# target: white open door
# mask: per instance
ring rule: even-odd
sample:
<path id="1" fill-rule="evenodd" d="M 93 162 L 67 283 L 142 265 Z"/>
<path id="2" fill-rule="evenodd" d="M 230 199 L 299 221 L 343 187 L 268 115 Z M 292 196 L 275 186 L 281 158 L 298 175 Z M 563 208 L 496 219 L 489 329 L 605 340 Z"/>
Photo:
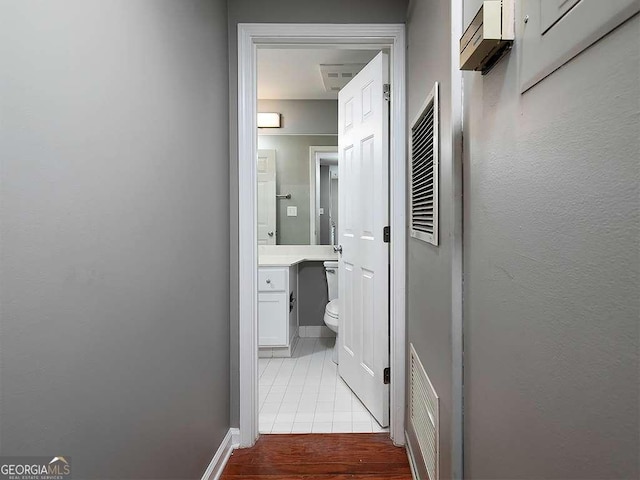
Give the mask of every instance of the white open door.
<path id="1" fill-rule="evenodd" d="M 276 150 L 270 150 L 262 149 L 258 150 L 257 169 L 257 217 L 258 245 L 276 245 Z"/>
<path id="2" fill-rule="evenodd" d="M 340 220 L 339 243 L 342 247 L 339 268 L 340 327 L 339 334 L 339 374 L 383 427 L 389 425 L 389 385 L 384 383 L 384 371 L 389 365 L 389 244 L 383 241 L 383 228 L 388 225 L 389 161 L 389 106 L 382 89 L 388 82 L 388 56 L 381 52 L 339 92 L 339 216 Z"/>

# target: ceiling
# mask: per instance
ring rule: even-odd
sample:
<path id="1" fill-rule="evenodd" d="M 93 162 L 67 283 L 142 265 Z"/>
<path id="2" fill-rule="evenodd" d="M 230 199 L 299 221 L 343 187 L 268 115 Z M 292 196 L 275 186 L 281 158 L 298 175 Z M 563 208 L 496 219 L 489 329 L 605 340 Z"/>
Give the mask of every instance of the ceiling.
<path id="1" fill-rule="evenodd" d="M 315 49 L 291 49 L 258 49 L 258 99 L 337 99 L 337 92 L 327 92 L 324 86 L 320 71 L 319 64 L 359 63 L 366 64 L 379 52 L 368 50 Z"/>

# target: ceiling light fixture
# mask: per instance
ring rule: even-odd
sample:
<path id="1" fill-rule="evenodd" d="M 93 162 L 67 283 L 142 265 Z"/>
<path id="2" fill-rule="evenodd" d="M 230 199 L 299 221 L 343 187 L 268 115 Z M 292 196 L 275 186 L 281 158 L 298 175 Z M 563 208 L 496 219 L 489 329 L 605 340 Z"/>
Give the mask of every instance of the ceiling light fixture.
<path id="1" fill-rule="evenodd" d="M 257 124 L 258 128 L 281 128 L 281 113 L 257 113 Z"/>

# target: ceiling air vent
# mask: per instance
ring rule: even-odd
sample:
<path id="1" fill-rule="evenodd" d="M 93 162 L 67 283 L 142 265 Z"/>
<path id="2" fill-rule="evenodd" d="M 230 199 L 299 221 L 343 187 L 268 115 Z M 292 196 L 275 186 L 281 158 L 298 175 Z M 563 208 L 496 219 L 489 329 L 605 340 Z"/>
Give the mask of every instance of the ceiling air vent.
<path id="1" fill-rule="evenodd" d="M 438 242 L 438 172 L 439 140 L 438 129 L 439 125 L 438 88 L 438 83 L 436 82 L 420 112 L 412 124 L 410 134 L 411 186 L 411 217 L 410 222 L 411 236 L 437 246 Z"/>
<path id="2" fill-rule="evenodd" d="M 320 64 L 319 67 L 325 89 L 328 92 L 336 92 L 343 88 L 366 64 L 360 63 L 349 63 L 347 64 Z"/>

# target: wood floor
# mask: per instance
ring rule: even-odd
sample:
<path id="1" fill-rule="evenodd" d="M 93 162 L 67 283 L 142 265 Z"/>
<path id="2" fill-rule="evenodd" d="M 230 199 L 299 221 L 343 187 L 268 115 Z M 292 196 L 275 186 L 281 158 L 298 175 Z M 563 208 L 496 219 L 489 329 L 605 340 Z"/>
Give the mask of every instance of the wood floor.
<path id="1" fill-rule="evenodd" d="M 234 450 L 220 480 L 347 480 L 411 480 L 411 474 L 405 449 L 394 446 L 385 432 L 380 434 L 317 434 L 295 435 L 262 435 L 254 447 L 247 449 Z"/>

